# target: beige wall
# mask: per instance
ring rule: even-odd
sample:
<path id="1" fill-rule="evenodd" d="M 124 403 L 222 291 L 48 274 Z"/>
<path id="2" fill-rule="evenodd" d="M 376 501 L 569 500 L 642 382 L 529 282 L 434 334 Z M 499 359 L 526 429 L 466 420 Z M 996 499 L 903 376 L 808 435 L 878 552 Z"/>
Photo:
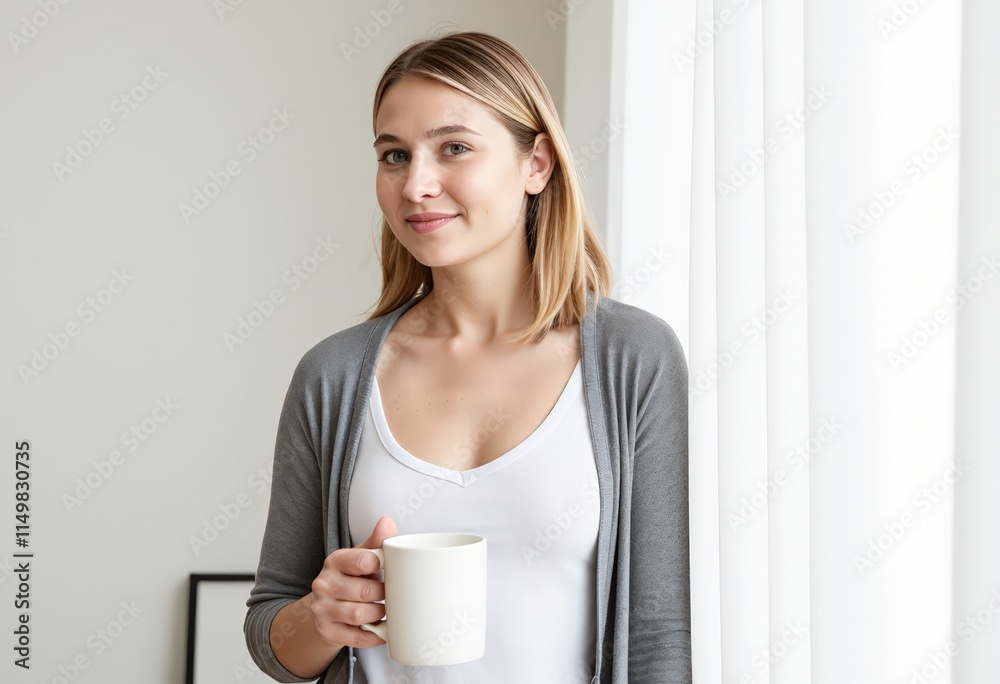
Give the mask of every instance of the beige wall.
<path id="1" fill-rule="evenodd" d="M 86 661 L 75 681 L 156 684 L 180 681 L 183 668 L 187 578 L 190 572 L 253 572 L 265 518 L 269 469 L 278 412 L 294 365 L 304 351 L 325 336 L 359 321 L 376 296 L 378 277 L 372 244 L 379 215 L 373 192 L 370 104 L 375 81 L 390 57 L 410 42 L 446 25 L 493 32 L 521 47 L 562 102 L 566 22 L 557 2 L 376 1 L 363 3 L 222 1 L 61 3 L 46 1 L 6 3 L 0 23 L 7 37 L 0 49 L 4 125 L 0 132 L 0 315 L 3 321 L 2 441 L 6 463 L 0 466 L 1 599 L 0 628 L 9 635 L 15 626 L 13 560 L 14 440 L 31 443 L 32 667 L 30 673 L 10 665 L 10 635 L 0 681 L 46 683 Z M 139 609 L 137 619 L 123 613 L 122 601 Z M 374 36 L 343 50 L 367 29 Z"/>

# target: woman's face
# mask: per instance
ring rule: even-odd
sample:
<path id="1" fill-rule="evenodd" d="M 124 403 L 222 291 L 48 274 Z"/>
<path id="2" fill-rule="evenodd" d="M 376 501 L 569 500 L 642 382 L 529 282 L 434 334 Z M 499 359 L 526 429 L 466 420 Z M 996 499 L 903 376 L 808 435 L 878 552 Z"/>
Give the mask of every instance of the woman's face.
<path id="1" fill-rule="evenodd" d="M 378 203 L 396 238 L 422 264 L 433 267 L 461 264 L 496 250 L 497 246 L 519 247 L 524 238 L 524 218 L 527 191 L 538 192 L 544 187 L 532 170 L 537 164 L 517 157 L 513 138 L 503 124 L 481 105 L 445 84 L 420 76 L 406 76 L 391 86 L 383 97 L 376 119 L 375 151 L 379 160 L 376 183 Z"/>

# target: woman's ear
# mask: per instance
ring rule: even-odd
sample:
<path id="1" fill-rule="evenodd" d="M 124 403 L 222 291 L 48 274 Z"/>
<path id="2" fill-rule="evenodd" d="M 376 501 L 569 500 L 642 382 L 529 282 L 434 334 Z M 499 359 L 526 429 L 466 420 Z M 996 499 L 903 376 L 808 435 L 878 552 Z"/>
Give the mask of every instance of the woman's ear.
<path id="1" fill-rule="evenodd" d="M 538 133 L 535 138 L 533 151 L 529 161 L 529 172 L 525 182 L 525 193 L 533 195 L 539 194 L 545 187 L 554 170 L 556 161 L 550 137 L 545 133 Z"/>

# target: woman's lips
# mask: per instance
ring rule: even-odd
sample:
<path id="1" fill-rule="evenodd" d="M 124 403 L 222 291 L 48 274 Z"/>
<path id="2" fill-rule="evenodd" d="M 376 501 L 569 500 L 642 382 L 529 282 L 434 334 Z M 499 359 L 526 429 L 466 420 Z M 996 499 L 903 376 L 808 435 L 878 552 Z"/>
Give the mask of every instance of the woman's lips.
<path id="1" fill-rule="evenodd" d="M 456 217 L 456 215 L 438 214 L 417 214 L 409 216 L 405 219 L 414 231 L 420 233 L 427 233 L 437 229 L 446 224 Z"/>

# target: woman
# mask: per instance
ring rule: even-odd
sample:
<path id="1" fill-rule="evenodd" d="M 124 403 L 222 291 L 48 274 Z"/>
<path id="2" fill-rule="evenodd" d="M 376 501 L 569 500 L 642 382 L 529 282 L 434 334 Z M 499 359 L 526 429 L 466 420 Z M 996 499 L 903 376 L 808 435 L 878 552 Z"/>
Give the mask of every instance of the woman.
<path id="1" fill-rule="evenodd" d="M 681 347 L 668 324 L 647 313 L 607 298 L 610 270 L 586 214 L 575 167 L 551 97 L 536 72 L 511 45 L 483 33 L 460 33 L 413 44 L 388 66 L 377 88 L 373 110 L 378 201 L 382 211 L 382 294 L 372 318 L 323 341 L 304 356 L 293 376 L 279 423 L 269 518 L 245 627 L 249 648 L 260 668 L 279 681 L 367 682 L 689 682 L 691 678 L 687 502 L 687 370 Z M 384 617 L 383 590 L 373 553 L 388 536 L 429 531 L 460 531 L 481 534 L 489 540 L 487 652 L 482 659 L 459 665 L 410 669 L 392 662 L 382 640 L 359 626 Z"/>

